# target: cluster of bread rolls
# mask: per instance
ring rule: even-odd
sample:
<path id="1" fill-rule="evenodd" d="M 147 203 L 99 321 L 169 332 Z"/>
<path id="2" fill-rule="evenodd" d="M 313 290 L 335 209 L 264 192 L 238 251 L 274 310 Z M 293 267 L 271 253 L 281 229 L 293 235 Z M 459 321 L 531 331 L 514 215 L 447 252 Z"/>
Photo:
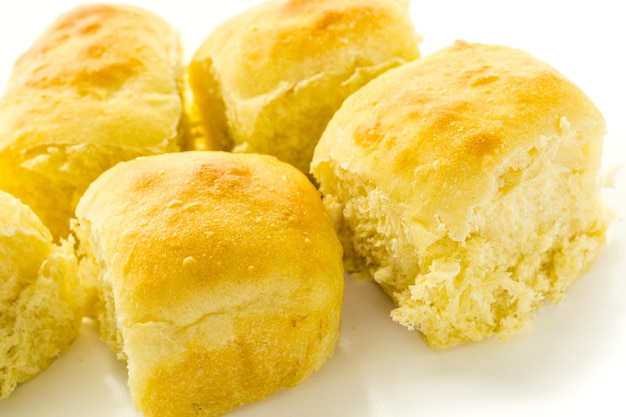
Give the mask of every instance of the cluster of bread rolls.
<path id="1" fill-rule="evenodd" d="M 39 268 L 47 254 L 67 251 L 66 268 L 53 270 L 58 286 L 81 295 L 73 299 L 59 289 L 30 303 L 32 309 L 72 309 L 73 315 L 40 324 L 59 336 L 37 346 L 23 342 L 19 352 L 10 345 L 2 351 L 5 396 L 20 382 L 42 370 L 76 335 L 82 314 L 96 320 L 102 338 L 128 366 L 130 391 L 135 405 L 147 416 L 217 415 L 301 382 L 328 360 L 337 345 L 343 290 L 343 249 L 318 191 L 306 175 L 313 148 L 329 118 L 346 97 L 383 71 L 420 56 L 405 2 L 389 0 L 333 1 L 272 1 L 216 28 L 189 65 L 189 86 L 185 85 L 183 54 L 178 33 L 161 17 L 132 6 L 98 4 L 79 7 L 58 18 L 18 60 L 0 105 L 0 188 L 20 199 L 40 219 L 49 239 L 47 252 L 31 263 L 28 251 L 15 242 L 6 243 L 15 250 L 1 255 L 27 258 L 31 270 Z M 16 311 L 15 294 L 6 296 L 7 332 L 14 332 L 17 320 L 33 320 L 25 311 Z M 235 49 L 214 47 L 225 35 L 239 45 Z M 233 142 L 247 154 L 226 153 L 224 142 Z M 205 134 L 227 128 L 227 141 Z M 18 287 L 23 297 L 36 285 L 28 283 Z M 255 62 L 253 46 L 262 47 L 263 51 Z M 251 125 L 265 126 L 248 134 Z M 5 275 L 20 278 L 11 268 Z M 184 148 L 192 143 L 203 151 Z M 219 103 L 228 103 L 222 116 Z M 261 71 L 267 78 L 253 77 Z"/>
<path id="2" fill-rule="evenodd" d="M 567 287 L 590 267 L 604 239 L 608 219 L 599 197 L 598 173 L 605 125 L 601 114 L 584 93 L 553 68 L 522 51 L 507 47 L 460 42 L 422 59 L 406 2 L 399 0 L 270 0 L 215 27 L 185 66 L 178 33 L 162 18 L 137 7 L 103 4 L 82 6 L 60 17 L 17 62 L 0 107 L 0 191 L 1 216 L 2 310 L 0 357 L 0 397 L 45 368 L 76 337 L 83 314 L 96 320 L 103 341 L 128 365 L 130 394 L 136 407 L 147 416 L 217 416 L 305 380 L 332 356 L 339 337 L 344 270 L 374 279 L 396 303 L 392 319 L 421 333 L 431 347 L 446 347 L 495 335 L 505 340 L 528 326 L 544 299 L 559 301 Z M 30 329 L 44 329 L 50 337 L 35 343 Z M 45 307 L 52 317 L 32 316 L 31 311 Z M 26 248 L 24 238 L 38 243 Z"/>

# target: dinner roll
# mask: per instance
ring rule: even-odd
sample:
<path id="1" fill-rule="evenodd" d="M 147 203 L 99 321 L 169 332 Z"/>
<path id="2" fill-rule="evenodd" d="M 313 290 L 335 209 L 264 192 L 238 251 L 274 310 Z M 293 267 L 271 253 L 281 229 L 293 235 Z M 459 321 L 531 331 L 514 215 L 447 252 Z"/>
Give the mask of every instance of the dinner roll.
<path id="1" fill-rule="evenodd" d="M 81 322 L 82 293 L 78 287 L 77 266 L 71 243 L 64 241 L 58 246 L 53 244 L 50 232 L 30 208 L 8 193 L 0 191 L 0 399 L 8 396 L 18 384 L 29 380 L 48 367 L 60 354 L 66 350 L 78 335 Z"/>
<path id="2" fill-rule="evenodd" d="M 391 68 L 419 57 L 418 42 L 408 11 L 408 3 L 403 0 L 270 0 L 227 21 L 215 29 L 196 52 L 188 69 L 190 85 L 194 95 L 197 118 L 205 137 L 204 148 L 271 154 L 307 173 L 314 148 L 329 119 L 345 98 L 375 77 Z"/>
<path id="3" fill-rule="evenodd" d="M 431 347 L 447 347 L 495 335 L 504 340 L 529 327 L 543 300 L 559 302 L 568 286 L 589 269 L 605 239 L 607 212 L 599 198 L 598 176 L 605 125 L 602 115 L 583 92 L 554 69 L 525 52 L 505 46 L 474 44 L 459 41 L 439 52 L 386 73 L 350 97 L 332 119 L 317 146 L 311 167 L 346 246 L 346 263 L 351 271 L 364 271 L 374 278 L 398 305 L 390 314 L 396 322 L 421 332 Z"/>
<path id="4" fill-rule="evenodd" d="M 278 390 L 298 384 L 323 365 L 333 353 L 338 338 L 343 287 L 342 248 L 317 190 L 299 170 L 270 156 L 207 151 L 191 151 L 139 158 L 113 167 L 95 181 L 80 200 L 73 229 L 79 240 L 79 275 L 88 282 L 95 277 L 94 291 L 99 294 L 98 319 L 102 337 L 120 357 L 127 360 L 132 401 L 147 417 L 219 416 L 238 406 L 264 398 Z"/>
<path id="5" fill-rule="evenodd" d="M 182 130 L 182 54 L 177 33 L 165 21 L 149 12 L 133 7 L 101 4 L 80 6 L 57 19 L 16 62 L 4 96 L 0 101 L 0 188 L 16 196 L 33 209 L 56 238 L 67 236 L 70 218 L 79 197 L 93 179 L 117 162 L 143 155 L 177 150 Z"/>

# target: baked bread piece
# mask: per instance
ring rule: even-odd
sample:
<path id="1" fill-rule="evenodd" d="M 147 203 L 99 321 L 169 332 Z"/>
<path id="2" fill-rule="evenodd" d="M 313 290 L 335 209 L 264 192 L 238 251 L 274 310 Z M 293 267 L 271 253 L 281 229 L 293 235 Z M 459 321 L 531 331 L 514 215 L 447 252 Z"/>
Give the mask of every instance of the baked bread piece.
<path id="1" fill-rule="evenodd" d="M 195 54 L 188 69 L 190 85 L 194 95 L 197 116 L 205 136 L 207 148 L 274 155 L 308 174 L 314 147 L 330 118 L 346 97 L 386 70 L 419 57 L 418 42 L 409 14 L 407 2 L 398 0 L 271 0 L 230 19 L 215 29 Z"/>
<path id="2" fill-rule="evenodd" d="M 343 286 L 342 248 L 318 192 L 305 176 L 293 167 L 268 156 L 206 151 L 190 151 L 141 158 L 119 164 L 105 173 L 90 186 L 78 204 L 74 231 L 79 239 L 80 277 L 97 275 L 100 298 L 98 318 L 102 337 L 121 358 L 127 358 L 132 402 L 148 417 L 219 416 L 238 406 L 262 398 L 303 381 L 332 355 L 338 339 Z"/>
<path id="3" fill-rule="evenodd" d="M 51 234 L 32 210 L 10 194 L 0 191 L 0 398 L 7 397 L 18 384 L 30 380 L 50 365 L 58 355 L 65 351 L 78 335 L 81 322 L 82 293 L 78 287 L 77 266 L 71 242 L 64 241 L 58 246 L 53 244 Z"/>
<path id="4" fill-rule="evenodd" d="M 167 22 L 151 13 L 135 7 L 111 5 L 84 5 L 70 11 L 56 20 L 16 62 L 4 96 L 0 101 L 0 188 L 16 196 L 33 209 L 56 238 L 67 236 L 69 221 L 79 197 L 93 179 L 117 162 L 139 156 L 177 150 L 183 128 L 181 91 L 183 70 L 182 55 L 178 35 Z"/>
<path id="5" fill-rule="evenodd" d="M 331 120 L 316 149 L 311 167 L 345 244 L 347 269 L 367 271 L 398 304 L 390 316 L 403 326 L 421 331 L 431 347 L 447 347 L 495 335 L 505 340 L 531 325 L 536 310 L 547 300 L 558 303 L 567 287 L 588 270 L 604 241 L 607 224 L 606 210 L 599 198 L 598 176 L 605 125 L 602 115 L 586 95 L 553 68 L 522 51 L 505 46 L 459 43 L 383 75 L 350 97 Z"/>

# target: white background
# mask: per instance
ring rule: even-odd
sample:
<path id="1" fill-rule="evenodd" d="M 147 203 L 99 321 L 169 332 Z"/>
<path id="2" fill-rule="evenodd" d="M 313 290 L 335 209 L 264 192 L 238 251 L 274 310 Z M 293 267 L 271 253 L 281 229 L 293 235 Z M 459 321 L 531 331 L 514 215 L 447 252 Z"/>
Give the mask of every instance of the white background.
<path id="1" fill-rule="evenodd" d="M 387 316 L 392 306 L 374 285 L 347 280 L 342 332 L 336 355 L 316 374 L 303 384 L 228 414 L 233 417 L 298 416 L 387 417 L 429 416 L 562 416 L 571 415 L 626 416 L 626 228 L 622 218 L 626 213 L 626 178 L 623 170 L 616 175 L 615 188 L 605 194 L 620 216 L 610 229 L 607 244 L 593 269 L 572 287 L 566 300 L 557 306 L 549 305 L 539 312 L 535 329 L 506 344 L 492 340 L 443 351 L 429 350 L 418 335 L 392 323 Z M 578 85 L 594 100 L 605 116 L 610 130 L 605 143 L 605 171 L 626 161 L 625 59 L 626 23 L 620 2 L 610 0 L 588 1 L 429 1 L 414 1 L 410 7 L 417 32 L 424 38 L 420 48 L 424 56 L 459 39 L 479 42 L 498 43 L 525 49 L 560 70 Z M 0 417 L 54 417 L 139 417 L 129 400 L 124 364 L 118 362 L 99 340 L 90 322 L 84 324 L 82 335 L 72 348 L 37 378 L 20 386 L 9 398 L 0 401 Z M 33 2 L 24 1 L 0 3 L 0 92 L 4 89 L 14 61 L 54 17 L 79 3 L 72 1 Z M 133 1 L 167 18 L 181 33 L 189 56 L 217 23 L 257 2 L 251 1 L 206 2 L 176 1 Z"/>

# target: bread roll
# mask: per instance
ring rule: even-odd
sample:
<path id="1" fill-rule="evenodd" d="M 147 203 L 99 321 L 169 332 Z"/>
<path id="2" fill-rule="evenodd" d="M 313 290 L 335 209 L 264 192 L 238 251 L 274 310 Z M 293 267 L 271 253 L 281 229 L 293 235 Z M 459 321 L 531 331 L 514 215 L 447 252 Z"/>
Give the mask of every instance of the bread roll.
<path id="1" fill-rule="evenodd" d="M 57 238 L 67 236 L 69 221 L 79 197 L 93 179 L 117 162 L 138 156 L 177 150 L 182 130 L 182 108 L 181 91 L 183 68 L 178 35 L 164 20 L 144 10 L 128 6 L 100 5 L 83 5 L 58 18 L 16 62 L 4 96 L 0 101 L 0 188 L 13 194 L 30 206 Z"/>
<path id="2" fill-rule="evenodd" d="M 8 396 L 18 384 L 30 380 L 50 365 L 57 356 L 68 348 L 78 334 L 81 322 L 82 292 L 78 289 L 77 264 L 71 243 L 65 241 L 59 246 L 53 244 L 51 234 L 32 210 L 10 194 L 0 191 L 0 399 Z"/>
<path id="3" fill-rule="evenodd" d="M 206 137 L 207 148 L 274 155 L 308 174 L 314 147 L 329 119 L 346 97 L 386 70 L 419 57 L 418 42 L 408 11 L 408 3 L 401 0 L 271 0 L 229 20 L 215 29 L 195 54 L 189 67 L 189 79 L 202 129 Z"/>
<path id="4" fill-rule="evenodd" d="M 349 270 L 365 271 L 376 280 L 398 305 L 390 314 L 396 322 L 421 332 L 431 347 L 447 347 L 495 335 L 506 340 L 529 326 L 544 300 L 559 302 L 568 286 L 588 270 L 604 241 L 607 224 L 606 210 L 599 198 L 598 176 L 605 126 L 601 113 L 583 92 L 553 68 L 520 50 L 498 45 L 469 44 L 461 41 L 429 56 L 386 73 L 350 97 L 332 119 L 317 146 L 311 167 L 345 244 Z"/>
<path id="5" fill-rule="evenodd" d="M 78 204 L 74 232 L 79 237 L 80 275 L 89 279 L 96 275 L 100 302 L 98 319 L 102 336 L 120 358 L 127 358 L 130 390 L 134 404 L 148 417 L 219 416 L 242 404 L 261 399 L 276 391 L 299 383 L 320 367 L 332 354 L 338 339 L 343 285 L 342 249 L 319 194 L 304 175 L 291 166 L 268 156 L 202 151 L 193 151 L 140 158 L 119 164 L 102 175 L 88 189 Z"/>

